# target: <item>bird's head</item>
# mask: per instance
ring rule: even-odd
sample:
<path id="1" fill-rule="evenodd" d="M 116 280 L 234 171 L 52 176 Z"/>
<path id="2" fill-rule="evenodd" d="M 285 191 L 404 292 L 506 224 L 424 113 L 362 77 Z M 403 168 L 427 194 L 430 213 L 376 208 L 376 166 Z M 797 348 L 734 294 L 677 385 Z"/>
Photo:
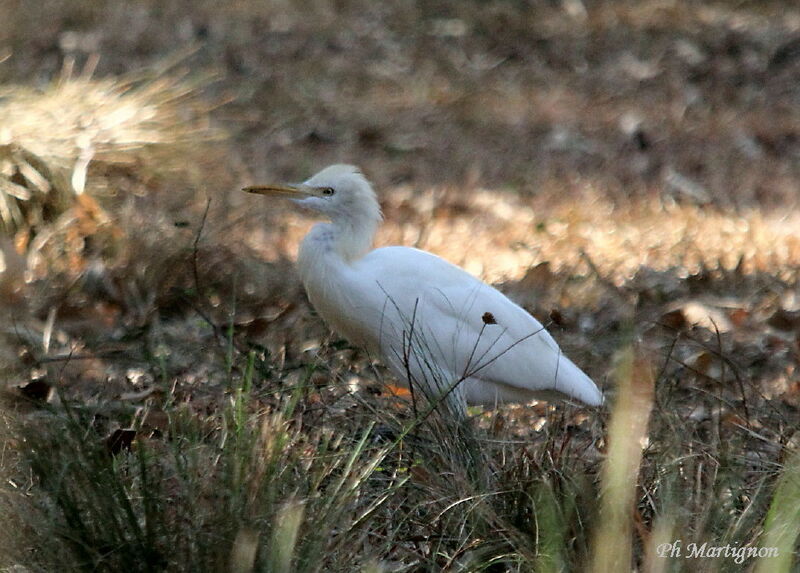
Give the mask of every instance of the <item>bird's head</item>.
<path id="1" fill-rule="evenodd" d="M 250 186 L 242 189 L 246 192 L 274 197 L 289 198 L 302 207 L 322 213 L 335 222 L 347 222 L 354 225 L 365 224 L 377 224 L 381 218 L 380 206 L 370 184 L 358 168 L 351 165 L 332 165 L 324 169 L 302 183 L 296 184 L 275 184 Z"/>

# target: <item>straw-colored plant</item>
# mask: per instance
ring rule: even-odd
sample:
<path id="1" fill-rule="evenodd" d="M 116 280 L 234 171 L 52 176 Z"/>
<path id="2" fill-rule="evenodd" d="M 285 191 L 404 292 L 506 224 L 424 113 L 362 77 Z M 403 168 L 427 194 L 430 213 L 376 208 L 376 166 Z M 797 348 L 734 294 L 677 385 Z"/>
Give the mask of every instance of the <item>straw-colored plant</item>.
<path id="1" fill-rule="evenodd" d="M 14 237 L 18 252 L 37 252 L 56 235 L 62 237 L 71 262 L 79 265 L 80 245 L 85 237 L 101 233 L 119 236 L 112 219 L 97 202 L 98 196 L 115 194 L 103 169 L 92 169 L 99 165 L 160 164 L 162 170 L 182 164 L 206 142 L 222 137 L 222 132 L 210 126 L 208 113 L 213 106 L 197 96 L 210 79 L 210 75 L 190 76 L 176 67 L 187 55 L 182 54 L 158 67 L 128 76 L 104 79 L 93 79 L 91 62 L 81 74 L 74 74 L 68 64 L 59 79 L 43 88 L 10 85 L 0 86 L 0 228 Z"/>

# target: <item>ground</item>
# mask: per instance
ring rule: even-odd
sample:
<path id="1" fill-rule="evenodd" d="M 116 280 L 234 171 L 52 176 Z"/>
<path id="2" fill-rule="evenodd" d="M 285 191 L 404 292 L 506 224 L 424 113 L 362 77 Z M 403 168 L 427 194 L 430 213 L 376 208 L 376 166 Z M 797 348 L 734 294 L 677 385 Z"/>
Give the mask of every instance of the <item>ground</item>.
<path id="1" fill-rule="evenodd" d="M 246 545 L 273 547 L 281 528 L 257 525 L 295 516 L 296 565 L 343 570 L 357 566 L 401 570 L 553 567 L 602 562 L 589 505 L 612 481 L 601 468 L 614 458 L 611 410 L 543 403 L 472 412 L 471 430 L 447 430 L 386 389 L 390 375 L 324 327 L 306 301 L 291 262 L 310 221 L 289 207 L 239 192 L 248 183 L 300 180 L 334 161 L 358 164 L 376 186 L 386 218 L 377 243 L 413 245 L 437 253 L 497 286 L 545 323 L 569 355 L 597 381 L 620 413 L 622 392 L 644 397 L 634 417 L 649 419 L 638 440 L 630 549 L 639 567 L 655 567 L 653 539 L 757 545 L 797 445 L 800 401 L 800 211 L 800 11 L 784 2 L 563 1 L 533 2 L 230 2 L 90 2 L 6 0 L 0 7 L 0 289 L 4 328 L 0 354 L 8 453 L 2 458 L 11 494 L 22 490 L 59 527 L 51 531 L 32 519 L 17 538 L 2 541 L 14 563 L 38 568 L 69 555 L 76 568 L 107 552 L 81 553 L 60 541 L 50 556 L 29 551 L 39 538 L 77 538 L 66 501 L 44 485 L 63 466 L 31 460 L 31 428 L 59 428 L 71 403 L 118 459 L 146 449 L 167 477 L 152 486 L 175 501 L 195 495 L 167 478 L 177 472 L 163 453 L 196 421 L 195 449 L 263 447 L 266 420 L 285 431 L 286 447 L 264 467 L 284 462 L 298 472 L 337 452 L 354 453 L 362 465 L 322 466 L 331 476 L 313 483 L 342 504 L 324 518 L 285 475 L 251 468 L 237 484 L 282 483 L 306 510 L 275 502 L 263 517 L 230 502 L 228 510 L 252 528 L 220 527 L 209 476 L 205 510 L 183 521 L 220 533 L 213 559 L 178 543 L 199 567 Z M 375 508 L 324 544 L 309 533 L 366 508 Z M 450 517 L 450 508 L 490 493 L 498 505 L 471 505 L 469 524 Z M 356 500 L 327 482 L 357 474 L 363 494 Z M 220 471 L 244 460 L 211 454 L 197 458 Z M 559 535 L 530 538 L 532 522 L 548 521 Z M 444 451 L 433 456 L 426 430 L 444 432 Z M 164 540 L 154 534 L 152 566 L 164 566 Z M 369 431 L 384 437 L 385 442 L 358 446 Z M 279 569 L 261 549 L 254 563 Z M 341 553 L 358 530 L 359 550 Z M 708 567 L 751 567 L 725 560 Z M 174 523 L 166 501 L 161 523 Z M 461 476 L 446 484 L 436 474 Z"/>

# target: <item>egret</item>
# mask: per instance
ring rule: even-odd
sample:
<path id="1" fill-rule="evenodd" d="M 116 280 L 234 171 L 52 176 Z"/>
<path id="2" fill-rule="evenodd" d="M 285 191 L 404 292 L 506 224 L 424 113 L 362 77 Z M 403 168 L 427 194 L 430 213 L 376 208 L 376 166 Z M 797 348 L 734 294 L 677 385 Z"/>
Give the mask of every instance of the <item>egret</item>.
<path id="1" fill-rule="evenodd" d="M 438 397 L 487 405 L 555 398 L 574 399 L 595 407 L 603 402 L 603 395 L 593 381 L 560 351 L 560 347 L 539 321 L 500 292 L 460 268 L 431 253 L 410 247 L 390 246 L 372 250 L 373 239 L 383 215 L 371 185 L 358 168 L 350 165 L 331 165 L 300 184 L 255 185 L 243 189 L 250 193 L 291 199 L 299 206 L 322 214 L 331 221 L 314 225 L 301 244 L 297 260 L 298 271 L 311 304 L 328 325 L 355 345 L 365 348 L 372 356 L 380 358 L 406 388 L 423 393 L 429 399 Z"/>

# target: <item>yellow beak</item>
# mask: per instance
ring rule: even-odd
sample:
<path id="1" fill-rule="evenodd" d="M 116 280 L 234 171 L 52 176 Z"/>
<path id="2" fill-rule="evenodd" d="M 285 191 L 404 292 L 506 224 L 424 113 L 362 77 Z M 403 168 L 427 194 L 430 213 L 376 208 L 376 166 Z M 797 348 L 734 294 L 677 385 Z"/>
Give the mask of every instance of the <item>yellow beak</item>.
<path id="1" fill-rule="evenodd" d="M 245 187 L 241 190 L 250 193 L 274 197 L 281 197 L 292 198 L 305 197 L 314 195 L 313 189 L 302 185 L 291 185 L 270 184 L 266 185 L 258 185 Z"/>

